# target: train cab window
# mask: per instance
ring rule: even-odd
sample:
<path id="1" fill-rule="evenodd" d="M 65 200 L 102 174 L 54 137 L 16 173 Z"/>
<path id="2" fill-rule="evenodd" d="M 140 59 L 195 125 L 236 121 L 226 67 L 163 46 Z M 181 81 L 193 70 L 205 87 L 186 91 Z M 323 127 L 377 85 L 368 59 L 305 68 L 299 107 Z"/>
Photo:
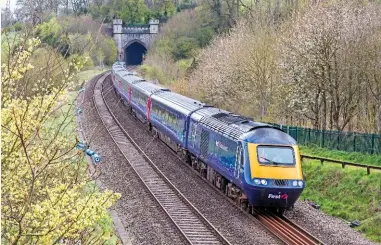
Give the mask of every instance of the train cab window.
<path id="1" fill-rule="evenodd" d="M 258 160 L 260 164 L 269 165 L 294 165 L 295 163 L 295 159 L 294 152 L 292 147 L 276 146 L 258 146 L 257 148 L 257 152 Z"/>

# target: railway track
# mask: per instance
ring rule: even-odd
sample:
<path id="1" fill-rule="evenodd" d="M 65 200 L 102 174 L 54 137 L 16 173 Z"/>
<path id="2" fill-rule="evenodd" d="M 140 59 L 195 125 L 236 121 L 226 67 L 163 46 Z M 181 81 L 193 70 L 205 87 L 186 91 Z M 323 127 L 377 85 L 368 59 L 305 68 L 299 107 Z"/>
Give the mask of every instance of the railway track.
<path id="1" fill-rule="evenodd" d="M 311 245 L 319 244 L 323 244 L 323 243 L 305 230 L 299 226 L 294 223 L 290 220 L 283 216 L 279 216 L 273 213 L 263 210 L 258 209 L 254 209 L 253 213 L 252 213 L 255 218 L 264 226 L 286 244 Z"/>
<path id="2" fill-rule="evenodd" d="M 131 167 L 155 200 L 182 234 L 189 244 L 230 244 L 228 240 L 225 238 L 218 231 L 177 189 L 163 174 L 123 128 L 113 114 L 105 101 L 103 91 L 103 82 L 109 73 L 100 77 L 96 83 L 94 90 L 93 100 L 95 105 L 96 110 L 102 122 L 115 143 L 127 162 Z"/>
<path id="3" fill-rule="evenodd" d="M 288 244 L 306 245 L 313 244 L 324 244 L 323 242 L 316 238 L 308 232 L 290 220 L 283 216 L 278 216 L 272 213 L 265 210 L 253 209 L 249 209 L 249 212 L 244 210 L 234 201 L 228 197 L 223 193 L 216 187 L 211 183 L 203 177 L 188 164 L 181 159 L 173 150 L 171 150 L 172 154 L 180 161 L 205 182 L 234 205 L 234 206 L 240 210 L 246 215 L 252 218 L 253 222 L 257 222 L 260 224 L 283 243 Z M 136 120 L 136 123 L 140 123 L 140 121 Z"/>

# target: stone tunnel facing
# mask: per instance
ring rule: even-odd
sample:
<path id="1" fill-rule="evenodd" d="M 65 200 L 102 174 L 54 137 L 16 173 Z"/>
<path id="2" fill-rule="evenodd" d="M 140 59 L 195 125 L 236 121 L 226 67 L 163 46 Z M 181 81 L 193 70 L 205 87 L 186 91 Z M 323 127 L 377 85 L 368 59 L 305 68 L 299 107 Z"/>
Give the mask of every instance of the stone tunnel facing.
<path id="1" fill-rule="evenodd" d="M 138 65 L 142 64 L 143 60 L 143 56 L 144 56 L 147 50 L 141 43 L 137 42 L 134 42 L 128 46 L 127 47 L 125 51 L 126 55 L 127 53 L 125 60 L 127 65 Z"/>

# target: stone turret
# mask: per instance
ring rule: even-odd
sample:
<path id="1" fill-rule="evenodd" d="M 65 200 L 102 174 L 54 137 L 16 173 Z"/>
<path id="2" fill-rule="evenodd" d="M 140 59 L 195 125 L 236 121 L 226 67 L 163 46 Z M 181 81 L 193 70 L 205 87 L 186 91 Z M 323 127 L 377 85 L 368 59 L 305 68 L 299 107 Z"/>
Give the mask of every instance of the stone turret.
<path id="1" fill-rule="evenodd" d="M 117 50 L 119 51 L 118 58 L 119 62 L 120 61 L 123 59 L 122 46 L 122 20 L 120 19 L 114 19 L 113 22 L 113 36 L 117 46 Z"/>
<path id="2" fill-rule="evenodd" d="M 151 19 L 149 22 L 150 28 L 150 33 L 153 34 L 157 34 L 159 30 L 159 20 L 155 19 Z"/>

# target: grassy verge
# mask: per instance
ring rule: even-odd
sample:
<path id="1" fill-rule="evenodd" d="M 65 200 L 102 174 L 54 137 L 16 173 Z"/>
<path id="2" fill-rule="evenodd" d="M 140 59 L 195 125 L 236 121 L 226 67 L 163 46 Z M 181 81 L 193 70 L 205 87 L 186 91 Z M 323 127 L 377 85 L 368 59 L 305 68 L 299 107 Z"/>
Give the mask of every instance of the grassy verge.
<path id="1" fill-rule="evenodd" d="M 354 228 L 361 232 L 369 239 L 376 242 L 381 242 L 381 171 L 374 171 L 369 175 L 362 169 L 351 167 L 341 168 L 341 165 L 325 163 L 321 166 L 320 161 L 310 160 L 303 161 L 303 171 L 307 182 L 305 190 L 302 194 L 301 199 L 308 199 L 320 205 L 323 212 L 333 216 L 341 218 L 347 221 L 359 220 L 361 223 L 360 227 Z M 305 154 L 330 158 L 370 164 L 380 164 L 381 155 L 370 155 L 358 153 L 351 153 L 315 148 L 302 147 L 302 153 Z"/>
<path id="2" fill-rule="evenodd" d="M 78 73 L 77 77 L 76 77 L 79 83 L 80 84 L 89 80 L 99 74 L 105 71 L 110 70 L 110 67 L 104 67 L 103 69 L 101 68 L 95 68 L 88 70 L 82 71 L 79 73 Z"/>
<path id="3" fill-rule="evenodd" d="M 364 153 L 352 152 L 339 151 L 326 149 L 325 148 L 311 147 L 303 146 L 302 145 L 301 150 L 303 154 L 321 157 L 329 158 L 333 159 L 359 163 L 372 165 L 376 165 L 381 166 L 381 155 L 373 154 L 374 155 Z"/>

